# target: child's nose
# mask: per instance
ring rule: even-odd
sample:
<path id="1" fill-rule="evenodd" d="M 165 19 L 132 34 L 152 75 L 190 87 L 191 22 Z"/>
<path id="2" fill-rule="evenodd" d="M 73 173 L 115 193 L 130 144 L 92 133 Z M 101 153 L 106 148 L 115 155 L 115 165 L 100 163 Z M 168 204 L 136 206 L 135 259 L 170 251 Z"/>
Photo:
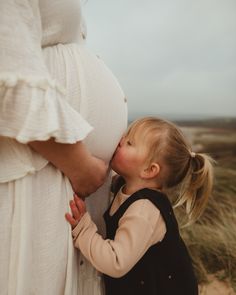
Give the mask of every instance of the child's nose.
<path id="1" fill-rule="evenodd" d="M 124 137 L 122 137 L 119 143 L 119 147 L 121 147 L 123 145 L 124 141 Z"/>

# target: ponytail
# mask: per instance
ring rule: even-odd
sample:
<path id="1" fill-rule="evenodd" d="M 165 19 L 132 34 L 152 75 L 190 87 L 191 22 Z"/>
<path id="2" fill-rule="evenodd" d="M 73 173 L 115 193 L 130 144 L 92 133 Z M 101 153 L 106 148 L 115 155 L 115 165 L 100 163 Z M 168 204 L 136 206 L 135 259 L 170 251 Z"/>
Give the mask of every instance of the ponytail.
<path id="1" fill-rule="evenodd" d="M 203 212 L 206 206 L 212 190 L 213 184 L 213 166 L 214 160 L 209 156 L 205 154 L 199 153 L 195 153 L 191 152 L 190 155 L 190 159 L 189 168 L 187 172 L 186 176 L 181 184 L 179 196 L 174 207 L 185 205 L 187 216 L 188 214 L 188 221 L 186 225 L 191 224 L 199 218 Z"/>

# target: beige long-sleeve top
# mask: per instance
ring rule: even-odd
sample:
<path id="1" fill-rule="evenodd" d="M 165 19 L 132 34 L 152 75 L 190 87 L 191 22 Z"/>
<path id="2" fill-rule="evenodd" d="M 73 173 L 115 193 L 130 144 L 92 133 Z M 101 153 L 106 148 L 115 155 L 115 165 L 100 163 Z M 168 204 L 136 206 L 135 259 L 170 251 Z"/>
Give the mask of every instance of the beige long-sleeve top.
<path id="1" fill-rule="evenodd" d="M 72 233 L 74 240 L 75 247 L 79 248 L 83 254 L 92 264 L 99 271 L 113 277 L 120 277 L 127 273 L 139 260 L 143 256 L 150 246 L 162 240 L 166 232 L 166 225 L 159 211 L 152 202 L 147 199 L 141 199 L 131 204 L 122 217 L 119 222 L 119 226 L 116 233 L 114 240 L 104 239 L 101 235 L 97 233 L 97 228 L 87 211 L 77 226 Z M 121 188 L 114 201 L 110 210 L 110 215 L 113 215 L 120 206 L 129 196 L 123 193 Z"/>

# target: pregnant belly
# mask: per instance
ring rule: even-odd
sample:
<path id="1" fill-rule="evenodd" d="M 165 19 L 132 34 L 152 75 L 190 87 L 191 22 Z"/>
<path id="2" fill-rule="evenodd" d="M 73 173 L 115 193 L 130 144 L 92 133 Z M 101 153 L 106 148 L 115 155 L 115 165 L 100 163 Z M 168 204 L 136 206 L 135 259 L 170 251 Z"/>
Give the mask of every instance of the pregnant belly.
<path id="1" fill-rule="evenodd" d="M 65 45 L 59 44 L 60 45 L 44 48 L 44 54 L 46 63 L 52 76 L 66 88 L 66 99 L 72 106 L 76 110 L 95 128 L 86 138 L 85 142 L 92 153 L 98 157 L 108 162 L 110 159 L 127 125 L 127 105 L 125 96 L 119 84 L 114 76 L 101 59 L 90 52 L 83 46 L 79 46 L 75 44 L 69 44 Z"/>

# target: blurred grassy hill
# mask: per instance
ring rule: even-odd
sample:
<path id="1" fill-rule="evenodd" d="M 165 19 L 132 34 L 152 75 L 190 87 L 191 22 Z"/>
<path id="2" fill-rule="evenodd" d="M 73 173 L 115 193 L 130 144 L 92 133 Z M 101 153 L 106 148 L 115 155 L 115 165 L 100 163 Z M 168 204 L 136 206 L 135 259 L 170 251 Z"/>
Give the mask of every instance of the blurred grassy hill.
<path id="1" fill-rule="evenodd" d="M 208 282 L 209 275 L 213 275 L 219 279 L 228 282 L 236 292 L 236 118 L 228 119 L 215 119 L 200 121 L 180 121 L 176 122 L 187 136 L 192 143 L 194 151 L 199 151 L 210 154 L 216 160 L 215 171 L 215 180 L 213 194 L 205 211 L 199 221 L 188 227 L 182 229 L 182 234 L 190 251 L 198 278 L 201 283 Z M 181 219 L 181 209 L 178 209 L 176 213 L 179 220 Z"/>

